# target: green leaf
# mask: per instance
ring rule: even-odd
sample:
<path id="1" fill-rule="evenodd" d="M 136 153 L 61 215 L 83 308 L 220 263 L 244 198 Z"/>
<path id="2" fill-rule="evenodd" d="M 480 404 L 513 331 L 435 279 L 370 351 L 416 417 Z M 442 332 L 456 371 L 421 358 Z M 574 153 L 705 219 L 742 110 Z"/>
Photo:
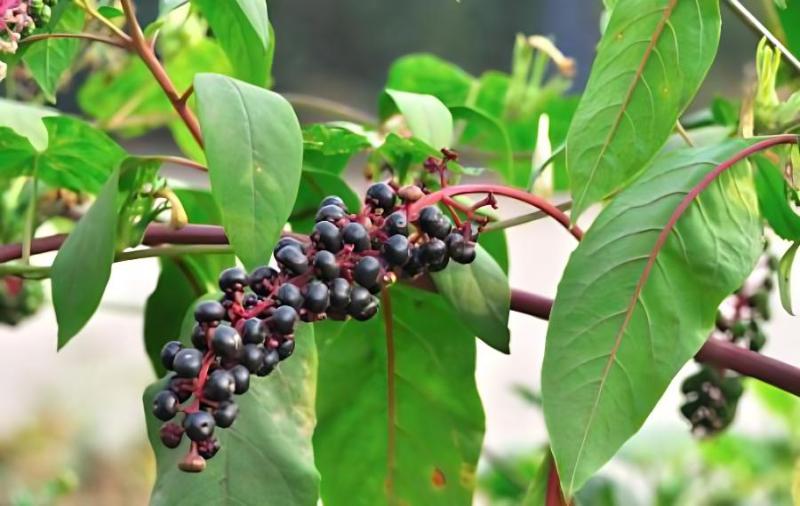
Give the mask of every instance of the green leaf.
<path id="1" fill-rule="evenodd" d="M 753 158 L 757 168 L 755 175 L 755 179 L 761 213 L 775 233 L 785 239 L 793 241 L 800 240 L 800 217 L 791 206 L 789 198 L 791 190 L 778 167 L 762 156 Z"/>
<path id="2" fill-rule="evenodd" d="M 450 147 L 453 137 L 453 118 L 446 106 L 434 96 L 387 89 L 383 98 L 381 107 L 382 117 L 387 117 L 392 108 L 387 104 L 388 99 L 404 117 L 412 134 L 435 149 Z"/>
<path id="3" fill-rule="evenodd" d="M 794 316 L 791 299 L 791 272 L 794 261 L 800 242 L 795 242 L 786 252 L 781 259 L 779 263 L 778 272 L 779 292 L 782 305 L 789 314 Z"/>
<path id="4" fill-rule="evenodd" d="M 0 126 L 10 128 L 18 134 L 27 138 L 35 150 L 42 151 L 46 149 L 48 142 L 47 130 L 42 122 L 45 117 L 58 115 L 58 111 L 52 109 L 0 98 Z"/>
<path id="5" fill-rule="evenodd" d="M 492 145 L 497 146 L 498 161 L 492 164 L 497 171 L 507 180 L 512 180 L 514 167 L 513 162 L 513 153 L 509 136 L 503 124 L 488 114 L 478 109 L 465 106 L 452 106 L 450 110 L 455 120 L 464 120 L 467 128 L 472 128 L 472 142 L 480 142 L 480 136 L 484 135 L 491 140 Z"/>
<path id="6" fill-rule="evenodd" d="M 781 9 L 777 13 L 786 36 L 786 43 L 788 48 L 795 56 L 800 55 L 800 23 L 800 2 L 797 0 L 789 0 L 785 9 Z"/>
<path id="7" fill-rule="evenodd" d="M 570 497 L 639 429 L 678 370 L 697 352 L 713 327 L 719 303 L 742 284 L 761 253 L 761 226 L 749 167 L 746 163 L 722 174 L 687 209 L 659 251 L 657 240 L 681 201 L 714 167 L 750 144 L 740 139 L 716 147 L 675 151 L 659 156 L 641 178 L 621 193 L 600 214 L 571 257 L 559 285 L 548 330 L 542 377 L 544 413 L 564 492 Z"/>
<path id="8" fill-rule="evenodd" d="M 34 42 L 25 52 L 22 58 L 48 101 L 56 102 L 56 93 L 61 76 L 69 69 L 80 48 L 81 42 L 76 39 L 46 39 L 41 41 Z M 54 8 L 53 19 L 48 27 L 43 33 L 79 33 L 84 26 L 85 12 L 71 0 L 66 0 Z"/>
<path id="9" fill-rule="evenodd" d="M 387 394 L 387 340 L 383 319 L 384 303 L 379 315 L 366 322 L 325 322 L 316 325 L 320 355 L 319 390 L 317 401 L 318 426 L 314 436 L 316 462 L 322 474 L 322 499 L 327 506 L 365 506 L 399 504 L 457 506 L 471 504 L 476 470 L 484 428 L 483 414 L 475 383 L 475 339 L 439 296 L 396 284 L 391 290 L 394 352 L 394 418 L 389 422 Z M 387 472 L 387 462 L 392 462 L 393 473 Z"/>
<path id="10" fill-rule="evenodd" d="M 159 0 L 159 18 L 167 14 L 173 10 L 187 3 L 190 0 Z"/>
<path id="11" fill-rule="evenodd" d="M 104 17 L 108 19 L 112 19 L 117 18 L 124 17 L 124 12 L 118 8 L 106 5 L 98 7 L 98 12 Z"/>
<path id="12" fill-rule="evenodd" d="M 298 121 L 290 104 L 278 94 L 240 81 L 213 74 L 200 74 L 195 79 L 195 88 L 198 100 L 200 122 L 205 140 L 212 192 L 222 211 L 224 228 L 237 254 L 248 269 L 266 263 L 285 223 L 290 216 L 298 190 L 302 168 L 302 135 Z"/>
<path id="13" fill-rule="evenodd" d="M 472 87 L 477 80 L 458 67 L 436 56 L 424 53 L 407 55 L 396 60 L 389 69 L 386 88 L 421 94 L 433 95 L 449 107 L 463 105 L 467 102 Z"/>
<path id="14" fill-rule="evenodd" d="M 434 284 L 466 326 L 478 337 L 491 347 L 504 353 L 509 353 L 509 339 L 508 320 L 511 292 L 508 278 L 496 261 L 480 245 L 476 249 L 477 257 L 472 263 L 464 265 L 452 262 L 445 270 L 431 274 Z"/>
<path id="15" fill-rule="evenodd" d="M 316 213 L 322 200 L 327 196 L 336 195 L 342 198 L 350 211 L 355 214 L 361 207 L 361 199 L 340 176 L 326 172 L 307 169 L 302 171 L 300 190 L 290 219 L 294 231 L 305 233 L 310 232 L 314 226 Z"/>
<path id="16" fill-rule="evenodd" d="M 163 385 L 163 380 L 150 386 L 145 392 L 143 399 L 150 441 L 156 455 L 157 477 L 150 505 L 204 504 L 213 505 L 232 504 L 274 506 L 314 506 L 318 503 L 319 475 L 314 466 L 314 453 L 311 442 L 315 421 L 314 404 L 317 375 L 317 356 L 312 325 L 300 325 L 296 333 L 296 352 L 268 377 L 252 379 L 250 390 L 239 398 L 240 413 L 234 425 L 227 429 L 218 429 L 215 433 L 222 447 L 216 456 L 208 462 L 204 472 L 195 474 L 180 471 L 176 466 L 188 449 L 186 437 L 179 448 L 169 450 L 160 442 L 158 432 L 161 423 L 150 412 L 153 397 Z"/>
<path id="17" fill-rule="evenodd" d="M 719 1 L 692 2 L 673 0 L 619 0 L 600 43 L 595 61 L 584 93 L 568 134 L 566 155 L 574 201 L 572 216 L 574 221 L 591 204 L 612 194 L 627 185 L 644 169 L 668 138 L 681 114 L 697 91 L 714 59 L 719 41 L 720 23 Z"/>
<path id="18" fill-rule="evenodd" d="M 193 0 L 193 4 L 199 8 L 209 23 L 216 37 L 234 68 L 234 77 L 258 86 L 265 86 L 269 85 L 272 60 L 270 29 L 266 0 L 230 0 L 223 2 L 216 0 Z"/>
<path id="19" fill-rule="evenodd" d="M 2 152 L 2 157 L 0 157 L 0 181 L 22 176 L 28 174 L 32 174 L 35 161 L 35 150 L 28 139 L 18 134 L 10 128 L 2 127 L 0 130 L 0 152 Z"/>
<path id="20" fill-rule="evenodd" d="M 62 245 L 53 263 L 51 273 L 53 302 L 58 324 L 58 349 L 62 348 L 74 336 L 80 331 L 92 316 L 98 307 L 110 275 L 115 252 L 118 205 L 117 207 L 119 170 L 114 170 L 94 203 Z"/>
<path id="21" fill-rule="evenodd" d="M 348 161 L 353 155 L 370 147 L 370 143 L 366 137 L 349 130 L 330 125 L 314 124 L 303 128 L 304 146 L 304 167 L 339 174 L 345 169 Z"/>

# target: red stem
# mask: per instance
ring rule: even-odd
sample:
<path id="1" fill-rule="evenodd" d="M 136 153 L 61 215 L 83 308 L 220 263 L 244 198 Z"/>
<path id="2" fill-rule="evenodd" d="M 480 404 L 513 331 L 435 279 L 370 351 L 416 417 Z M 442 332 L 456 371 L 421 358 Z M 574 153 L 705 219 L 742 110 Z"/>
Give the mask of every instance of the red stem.
<path id="1" fill-rule="evenodd" d="M 435 204 L 441 201 L 458 195 L 473 194 L 491 194 L 505 196 L 528 204 L 540 210 L 556 220 L 577 239 L 581 240 L 583 236 L 582 230 L 576 225 L 571 224 L 569 217 L 562 211 L 545 199 L 518 189 L 492 184 L 467 184 L 447 187 L 427 195 L 409 207 L 408 211 L 409 221 L 415 221 L 422 208 Z"/>

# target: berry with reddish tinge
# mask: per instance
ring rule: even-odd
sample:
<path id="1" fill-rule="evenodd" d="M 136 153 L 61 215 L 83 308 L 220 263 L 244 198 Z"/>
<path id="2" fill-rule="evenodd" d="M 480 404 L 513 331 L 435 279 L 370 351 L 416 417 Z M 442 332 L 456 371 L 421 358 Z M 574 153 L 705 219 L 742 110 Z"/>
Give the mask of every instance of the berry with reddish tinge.
<path id="1" fill-rule="evenodd" d="M 213 435 L 214 429 L 216 424 L 213 416 L 209 413 L 205 411 L 198 411 L 188 414 L 184 419 L 183 424 L 183 428 L 187 436 L 193 441 L 198 442 L 203 441 L 209 438 Z"/>
<path id="2" fill-rule="evenodd" d="M 265 297 L 269 295 L 269 284 L 278 276 L 278 272 L 270 266 L 262 266 L 255 269 L 249 276 L 249 285 L 252 291 L 258 295 Z"/>
<path id="3" fill-rule="evenodd" d="M 174 423 L 166 423 L 160 428 L 159 435 L 162 442 L 167 448 L 173 449 L 179 447 L 184 432 L 183 428 Z"/>
<path id="4" fill-rule="evenodd" d="M 208 439 L 197 443 L 197 449 L 199 456 L 205 459 L 210 459 L 214 457 L 217 453 L 220 450 L 221 446 L 218 440 L 214 438 L 210 438 Z"/>

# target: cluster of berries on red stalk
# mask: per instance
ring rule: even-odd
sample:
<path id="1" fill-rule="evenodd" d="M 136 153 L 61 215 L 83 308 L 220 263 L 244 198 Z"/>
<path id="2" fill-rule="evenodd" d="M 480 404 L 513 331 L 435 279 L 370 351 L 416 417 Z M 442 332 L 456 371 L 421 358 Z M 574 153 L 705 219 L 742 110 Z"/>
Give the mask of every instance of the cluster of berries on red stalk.
<path id="1" fill-rule="evenodd" d="M 778 262 L 773 255 L 765 255 L 757 268 L 740 289 L 724 301 L 718 312 L 716 323 L 710 338 L 726 340 L 746 346 L 753 351 L 760 351 L 766 341 L 766 337 L 762 330 L 762 324 L 770 319 L 769 297 L 774 287 L 773 278 Z M 690 422 L 693 433 L 699 436 L 711 436 L 722 431 L 730 425 L 734 419 L 739 400 L 743 392 L 743 381 L 741 376 L 731 371 L 706 364 L 700 364 L 700 370 L 686 379 L 681 388 L 686 400 L 681 407 L 682 414 Z"/>
<path id="2" fill-rule="evenodd" d="M 191 442 L 190 450 L 179 466 L 183 471 L 200 472 L 221 447 L 214 435 L 215 428 L 229 428 L 237 418 L 238 408 L 233 398 L 248 391 L 252 375 L 267 376 L 295 351 L 294 331 L 299 321 L 312 322 L 328 318 L 366 320 L 375 316 L 379 308 L 378 294 L 386 284 L 394 282 L 398 277 L 412 278 L 423 273 L 442 270 L 451 262 L 470 263 L 476 258 L 475 243 L 481 224 L 468 220 L 456 227 L 434 204 L 413 213 L 414 222 L 409 225 L 410 207 L 427 193 L 419 186 L 398 187 L 378 182 L 367 189 L 364 208 L 357 214 L 351 214 L 340 197 L 331 196 L 324 199 L 317 210 L 315 226 L 310 236 L 284 236 L 272 252 L 278 268 L 265 265 L 248 274 L 239 268 L 226 269 L 219 277 L 219 286 L 224 294 L 220 301 L 208 301 L 197 304 L 190 348 L 175 340 L 166 344 L 161 353 L 162 364 L 171 372 L 166 389 L 154 396 L 152 409 L 155 416 L 166 423 L 160 429 L 161 441 L 169 448 L 177 447 L 185 435 Z M 181 422 L 171 421 L 179 415 Z"/>

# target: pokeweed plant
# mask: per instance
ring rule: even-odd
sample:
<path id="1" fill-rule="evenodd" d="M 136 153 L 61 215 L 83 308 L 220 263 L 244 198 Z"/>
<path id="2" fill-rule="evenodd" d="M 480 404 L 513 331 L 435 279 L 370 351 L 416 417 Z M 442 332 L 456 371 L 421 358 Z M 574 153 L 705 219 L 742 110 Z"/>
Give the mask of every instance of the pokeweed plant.
<path id="1" fill-rule="evenodd" d="M 718 52 L 722 8 L 718 0 L 607 0 L 595 62 L 581 96 L 567 94 L 578 65 L 544 36 L 517 36 L 510 72 L 490 71 L 476 77 L 428 53 L 405 56 L 391 66 L 376 116 L 313 97 L 271 91 L 275 39 L 264 0 L 161 1 L 158 19 L 142 27 L 133 0 L 1 0 L 0 54 L 7 99 L 0 100 L 0 238 L 0 318 L 14 325 L 41 304 L 40 280 L 50 278 L 60 349 L 85 327 L 100 303 L 114 263 L 158 256 L 162 271 L 145 307 L 144 341 L 159 380 L 144 392 L 144 406 L 158 470 L 152 503 L 315 505 L 471 504 L 484 429 L 483 411 L 474 380 L 476 337 L 501 353 L 509 353 L 508 315 L 511 310 L 550 320 L 541 380 L 550 453 L 526 496 L 526 504 L 565 504 L 638 431 L 671 381 L 693 356 L 701 370 L 685 380 L 682 411 L 697 434 L 717 434 L 731 423 L 747 375 L 800 396 L 800 369 L 759 354 L 765 341 L 761 323 L 770 317 L 767 297 L 776 276 L 783 306 L 792 312 L 789 279 L 800 235 L 796 176 L 800 97 L 797 87 L 800 3 L 790 0 L 772 7 L 776 26 L 766 27 L 736 0 L 725 2 L 765 38 L 756 50 L 756 80 L 739 101 L 717 99 L 686 114 Z M 544 217 L 554 219 L 577 241 L 553 300 L 509 286 L 506 234 L 513 226 Z M 169 131 L 185 156 L 130 154 L 115 139 L 136 137 L 157 129 Z M 355 154 L 364 154 L 371 185 L 362 199 L 342 175 Z M 83 118 L 65 114 L 49 105 L 73 82 Z M 166 164 L 207 175 L 208 186 L 194 187 L 160 170 Z M 510 198 L 536 208 L 524 216 L 499 221 L 494 211 Z M 301 125 L 294 108 L 323 108 L 336 122 Z M 780 261 L 764 248 L 767 234 L 794 242 Z M 594 203 L 602 208 L 585 233 L 576 223 Z M 546 199 L 552 190 L 569 190 L 574 201 L 556 206 Z M 51 265 L 31 262 L 35 254 L 58 251 Z M 486 170 L 503 184 L 472 179 Z"/>

